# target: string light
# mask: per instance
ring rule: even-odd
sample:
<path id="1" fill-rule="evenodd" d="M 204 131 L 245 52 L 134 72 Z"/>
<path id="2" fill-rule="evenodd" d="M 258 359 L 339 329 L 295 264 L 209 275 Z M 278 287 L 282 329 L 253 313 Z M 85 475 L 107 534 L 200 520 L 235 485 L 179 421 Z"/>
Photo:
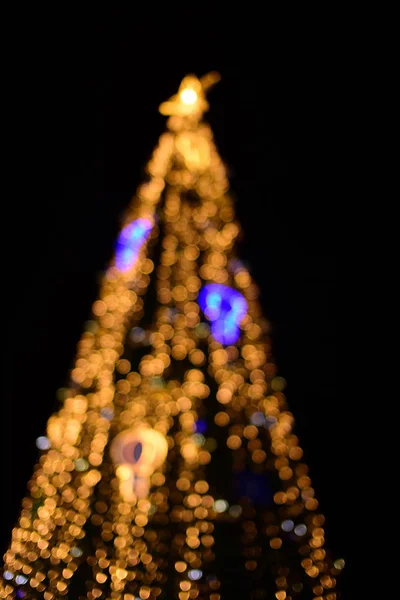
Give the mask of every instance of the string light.
<path id="1" fill-rule="evenodd" d="M 147 166 L 148 181 L 141 185 L 125 217 L 114 258 L 105 273 L 98 300 L 93 304 L 93 316 L 77 346 L 77 354 L 67 387 L 60 391 L 61 408 L 48 421 L 46 435 L 36 439 L 41 453 L 7 551 L 0 598 L 41 598 L 51 600 L 68 595 L 72 582 L 86 572 L 80 597 L 89 599 L 152 600 L 172 594 L 180 600 L 221 600 L 224 572 L 214 559 L 222 551 L 216 532 L 220 523 L 228 523 L 237 531 L 243 565 L 255 597 L 266 598 L 262 574 L 268 567 L 275 578 L 277 600 L 288 600 L 308 585 L 316 599 L 336 600 L 336 578 L 345 565 L 342 558 L 333 563 L 325 549 L 324 523 L 298 440 L 293 433 L 293 417 L 287 409 L 283 391 L 286 384 L 272 360 L 268 324 L 262 316 L 257 287 L 245 266 L 235 257 L 235 243 L 241 229 L 236 222 L 225 169 L 214 144 L 211 130 L 201 119 L 208 106 L 204 92 L 220 78 L 211 73 L 200 80 L 193 76 L 185 77 L 177 94 L 159 108 L 168 117 L 168 127 Z M 230 506 L 231 498 L 224 499 L 219 480 L 209 476 L 218 451 L 228 454 L 234 479 L 243 492 Z M 155 279 L 156 306 L 149 326 L 148 290 L 151 279 Z M 290 554 L 293 546 L 299 556 L 298 566 L 285 563 L 286 548 Z"/>

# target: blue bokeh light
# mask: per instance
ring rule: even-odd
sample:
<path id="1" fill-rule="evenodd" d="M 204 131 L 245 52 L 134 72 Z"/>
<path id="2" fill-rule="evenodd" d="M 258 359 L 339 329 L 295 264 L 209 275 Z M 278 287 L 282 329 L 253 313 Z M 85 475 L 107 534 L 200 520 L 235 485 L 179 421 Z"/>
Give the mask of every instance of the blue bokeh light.
<path id="1" fill-rule="evenodd" d="M 251 415 L 250 420 L 253 425 L 260 426 L 265 425 L 266 421 L 266 418 L 263 412 L 256 411 Z"/>
<path id="2" fill-rule="evenodd" d="M 123 228 L 118 238 L 116 246 L 116 265 L 119 270 L 126 271 L 133 267 L 137 259 L 141 247 L 148 237 L 153 226 L 152 222 L 148 219 L 143 218 L 139 218 Z"/>
<path id="3" fill-rule="evenodd" d="M 203 419 L 198 419 L 195 423 L 195 431 L 198 433 L 202 434 L 206 432 L 207 428 L 207 424 L 205 420 Z"/>
<path id="4" fill-rule="evenodd" d="M 208 284 L 201 289 L 198 300 L 200 307 L 205 315 L 211 322 L 211 333 L 216 340 L 225 345 L 235 344 L 240 335 L 240 323 L 246 314 L 248 309 L 247 303 L 243 295 L 233 288 L 220 284 Z"/>

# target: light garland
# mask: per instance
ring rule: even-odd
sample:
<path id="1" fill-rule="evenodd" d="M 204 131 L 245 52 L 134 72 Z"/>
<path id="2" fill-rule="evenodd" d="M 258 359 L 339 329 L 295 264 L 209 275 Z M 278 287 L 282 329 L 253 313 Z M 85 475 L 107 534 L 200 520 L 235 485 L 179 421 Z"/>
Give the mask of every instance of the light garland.
<path id="1" fill-rule="evenodd" d="M 116 247 L 115 259 L 106 271 L 98 299 L 93 306 L 93 318 L 78 344 L 76 361 L 62 399 L 62 408 L 48 420 L 47 435 L 37 439 L 41 454 L 7 552 L 0 598 L 60 598 L 72 592 L 81 598 L 127 600 L 163 598 L 223 600 L 224 574 L 215 557 L 224 550 L 217 542 L 219 526 L 231 526 L 241 545 L 243 579 L 252 598 L 267 598 L 268 582 L 274 580 L 276 600 L 292 600 L 310 583 L 314 600 L 336 600 L 336 578 L 344 564 L 340 559 L 332 564 L 324 547 L 323 521 L 297 438 L 292 432 L 293 417 L 287 409 L 283 391 L 285 383 L 272 361 L 267 322 L 262 318 L 258 289 L 246 268 L 235 258 L 234 245 L 240 231 L 229 196 L 225 169 L 214 145 L 211 129 L 200 120 L 208 106 L 204 91 L 219 79 L 215 73 L 200 80 L 191 75 L 183 80 L 178 94 L 159 107 L 169 117 L 168 127 L 146 168 L 150 179 L 140 187 L 127 213 Z M 233 477 L 244 487 L 231 507 L 215 474 L 217 456 L 230 460 Z M 225 449 L 207 431 L 221 431 Z M 268 484 L 274 491 L 268 503 Z"/>

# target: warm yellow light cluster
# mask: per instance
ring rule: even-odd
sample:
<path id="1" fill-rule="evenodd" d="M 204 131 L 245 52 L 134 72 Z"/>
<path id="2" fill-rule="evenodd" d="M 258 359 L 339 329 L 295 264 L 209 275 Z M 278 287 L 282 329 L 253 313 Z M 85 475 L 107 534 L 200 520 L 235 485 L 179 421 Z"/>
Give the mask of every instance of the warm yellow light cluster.
<path id="1" fill-rule="evenodd" d="M 127 327 L 142 317 L 143 296 L 150 281 L 148 274 L 149 264 L 143 254 L 128 273 L 120 273 L 113 264 L 107 269 L 100 292 L 100 299 L 93 305 L 93 320 L 78 345 L 75 365 L 71 372 L 71 388 L 65 389 L 62 409 L 49 419 L 47 430 L 52 449 L 44 453 L 29 485 L 30 497 L 26 498 L 18 525 L 13 531 L 12 543 L 5 556 L 6 569 L 17 576 L 19 572 L 30 576 L 30 585 L 47 600 L 67 594 L 69 581 L 78 564 L 70 552 L 84 535 L 83 527 L 90 513 L 90 497 L 101 476 L 97 468 L 102 464 L 104 449 L 108 442 L 110 423 L 102 414 L 105 410 L 113 411 L 114 387 L 113 375 L 116 364 L 123 350 Z M 139 202 L 135 201 L 127 216 L 127 220 L 140 217 L 154 218 L 154 210 L 164 186 L 164 178 L 173 154 L 173 136 L 164 134 L 149 165 L 150 180 L 138 190 Z M 0 587 L 0 598 L 13 597 L 13 586 L 6 584 L 4 588 Z M 38 563 L 45 565 L 48 560 L 52 570 L 45 576 L 35 568 Z M 156 226 L 153 231 L 153 241 L 157 234 Z M 38 510 L 36 506 L 39 502 L 43 505 Z"/>
<path id="2" fill-rule="evenodd" d="M 98 299 L 93 306 L 93 319 L 79 342 L 70 387 L 64 390 L 62 409 L 49 419 L 47 433 L 51 447 L 42 453 L 5 559 L 8 574 L 0 590 L 0 598 L 14 598 L 20 581 L 31 597 L 49 600 L 68 595 L 72 580 L 83 561 L 92 569 L 83 590 L 88 600 L 101 599 L 126 600 L 166 598 L 167 590 L 180 600 L 221 600 L 224 586 L 214 571 L 216 548 L 215 531 L 219 521 L 228 521 L 241 529 L 243 563 L 258 598 L 265 598 L 262 583 L 258 583 L 259 566 L 269 554 L 297 543 L 301 567 L 310 581 L 315 600 L 323 596 L 335 600 L 336 576 L 344 565 L 338 561 L 331 565 L 324 547 L 324 524 L 297 437 L 292 433 L 293 417 L 286 407 L 283 377 L 279 377 L 271 356 L 268 324 L 262 316 L 257 287 L 246 268 L 235 258 L 235 242 L 240 231 L 229 196 L 226 172 L 214 144 L 211 129 L 199 120 L 207 107 L 204 92 L 216 78 L 212 76 L 201 81 L 186 77 L 177 95 L 161 106 L 162 113 L 170 115 L 168 133 L 163 135 L 147 167 L 149 181 L 140 187 L 124 224 L 140 217 L 152 220 L 153 230 L 131 271 L 122 274 L 113 264 L 107 269 Z M 232 507 L 209 485 L 207 468 L 216 458 L 217 441 L 198 433 L 196 424 L 207 413 L 208 420 L 226 432 L 224 443 L 231 451 L 233 475 L 246 469 L 255 474 L 271 473 L 276 479 L 275 510 L 266 509 L 260 516 L 246 499 Z M 241 336 L 237 344 L 224 346 L 213 338 L 196 299 L 203 285 L 212 282 L 234 287 L 244 295 L 249 310 L 240 324 Z M 142 430 L 158 432 L 168 446 L 168 460 L 150 461 L 147 449 L 146 494 L 135 493 L 135 477 L 141 469 L 127 465 L 129 444 L 146 443 Z M 274 573 L 277 600 L 288 600 L 303 586 L 284 564 Z M 149 300 L 150 282 L 155 280 L 153 306 Z M 117 443 L 118 457 L 107 449 Z M 171 559 L 174 566 L 173 582 L 169 579 Z"/>

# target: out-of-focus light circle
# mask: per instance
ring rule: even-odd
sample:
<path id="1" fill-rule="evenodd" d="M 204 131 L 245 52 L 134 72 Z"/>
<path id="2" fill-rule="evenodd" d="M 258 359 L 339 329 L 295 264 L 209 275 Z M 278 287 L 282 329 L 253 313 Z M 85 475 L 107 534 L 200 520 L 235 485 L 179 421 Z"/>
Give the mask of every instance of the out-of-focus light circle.
<path id="1" fill-rule="evenodd" d="M 210 452 L 212 452 L 216 449 L 218 445 L 215 439 L 213 438 L 207 438 L 204 445 L 204 448 Z"/>
<path id="2" fill-rule="evenodd" d="M 102 417 L 108 420 L 112 420 L 113 416 L 114 416 L 114 412 L 112 408 L 107 407 L 102 409 L 101 409 L 100 413 Z"/>
<path id="3" fill-rule="evenodd" d="M 287 384 L 286 380 L 282 377 L 280 377 L 278 376 L 273 379 L 271 383 L 271 386 L 274 391 L 283 391 L 285 388 Z"/>
<path id="4" fill-rule="evenodd" d="M 334 561 L 334 567 L 339 570 L 343 569 L 345 565 L 345 563 L 344 559 L 336 559 L 338 560 Z"/>
<path id="5" fill-rule="evenodd" d="M 197 94 L 193 89 L 188 88 L 183 90 L 180 93 L 180 97 L 183 103 L 187 105 L 191 105 L 195 103 L 196 102 L 198 97 Z"/>
<path id="6" fill-rule="evenodd" d="M 44 450 L 48 449 L 51 447 L 51 443 L 49 439 L 45 436 L 41 436 L 36 439 L 36 445 L 38 449 Z"/>
<path id="7" fill-rule="evenodd" d="M 84 327 L 85 331 L 88 331 L 94 333 L 97 331 L 98 327 L 98 325 L 96 321 L 92 320 L 89 320 L 85 322 Z"/>
<path id="8" fill-rule="evenodd" d="M 88 461 L 82 458 L 80 458 L 75 461 L 75 470 L 82 472 L 87 470 L 89 466 L 89 465 Z"/>
<path id="9" fill-rule="evenodd" d="M 197 433 L 193 435 L 192 434 L 191 438 L 194 444 L 198 447 L 199 447 L 203 446 L 205 442 L 205 437 L 201 434 Z"/>
<path id="10" fill-rule="evenodd" d="M 229 513 L 232 517 L 237 518 L 241 515 L 242 511 L 242 510 L 241 506 L 237 505 L 234 505 L 229 508 Z"/>
<path id="11" fill-rule="evenodd" d="M 12 580 L 14 576 L 15 575 L 11 572 L 6 570 L 3 574 L 4 579 L 8 580 Z"/>
<path id="12" fill-rule="evenodd" d="M 177 561 L 175 564 L 175 568 L 177 572 L 182 573 L 187 569 L 187 563 L 183 561 Z"/>
<path id="13" fill-rule="evenodd" d="M 77 547 L 73 547 L 70 552 L 73 557 L 80 557 L 83 553 L 81 549 Z"/>
<path id="14" fill-rule="evenodd" d="M 199 420 L 195 422 L 196 432 L 201 434 L 205 433 L 206 429 L 207 429 L 207 425 L 205 421 L 201 419 L 199 419 Z"/>
<path id="15" fill-rule="evenodd" d="M 294 533 L 298 536 L 302 536 L 306 534 L 307 530 L 307 529 L 306 525 L 302 524 L 295 526 Z"/>
<path id="16" fill-rule="evenodd" d="M 196 326 L 195 331 L 196 335 L 201 338 L 207 338 L 210 332 L 210 327 L 205 323 L 201 323 Z"/>
<path id="17" fill-rule="evenodd" d="M 201 570 L 197 569 L 193 569 L 188 571 L 188 578 L 194 581 L 199 580 L 202 576 L 203 574 Z"/>
<path id="18" fill-rule="evenodd" d="M 287 532 L 291 531 L 294 527 L 294 522 L 291 520 L 286 520 L 282 522 L 281 526 L 282 530 Z"/>
<path id="19" fill-rule="evenodd" d="M 222 513 L 228 510 L 229 506 L 228 502 L 226 500 L 220 499 L 221 500 L 216 500 L 213 505 L 214 510 L 218 513 Z"/>
<path id="20" fill-rule="evenodd" d="M 69 390 L 66 388 L 59 388 L 56 393 L 57 399 L 61 402 L 65 401 L 65 399 L 69 397 Z"/>
<path id="21" fill-rule="evenodd" d="M 163 388 L 165 384 L 164 379 L 161 377 L 151 377 L 150 380 L 150 384 L 152 387 Z"/>
<path id="22" fill-rule="evenodd" d="M 144 330 L 142 328 L 138 327 L 134 327 L 131 331 L 129 335 L 130 339 L 135 343 L 139 343 L 143 341 L 144 341 L 146 335 Z"/>
<path id="23" fill-rule="evenodd" d="M 28 582 L 28 578 L 22 575 L 18 575 L 15 577 L 15 581 L 17 585 L 22 585 Z"/>
<path id="24" fill-rule="evenodd" d="M 251 417 L 250 420 L 253 425 L 258 426 L 264 425 L 266 421 L 266 419 L 265 415 L 261 412 L 254 412 Z"/>

